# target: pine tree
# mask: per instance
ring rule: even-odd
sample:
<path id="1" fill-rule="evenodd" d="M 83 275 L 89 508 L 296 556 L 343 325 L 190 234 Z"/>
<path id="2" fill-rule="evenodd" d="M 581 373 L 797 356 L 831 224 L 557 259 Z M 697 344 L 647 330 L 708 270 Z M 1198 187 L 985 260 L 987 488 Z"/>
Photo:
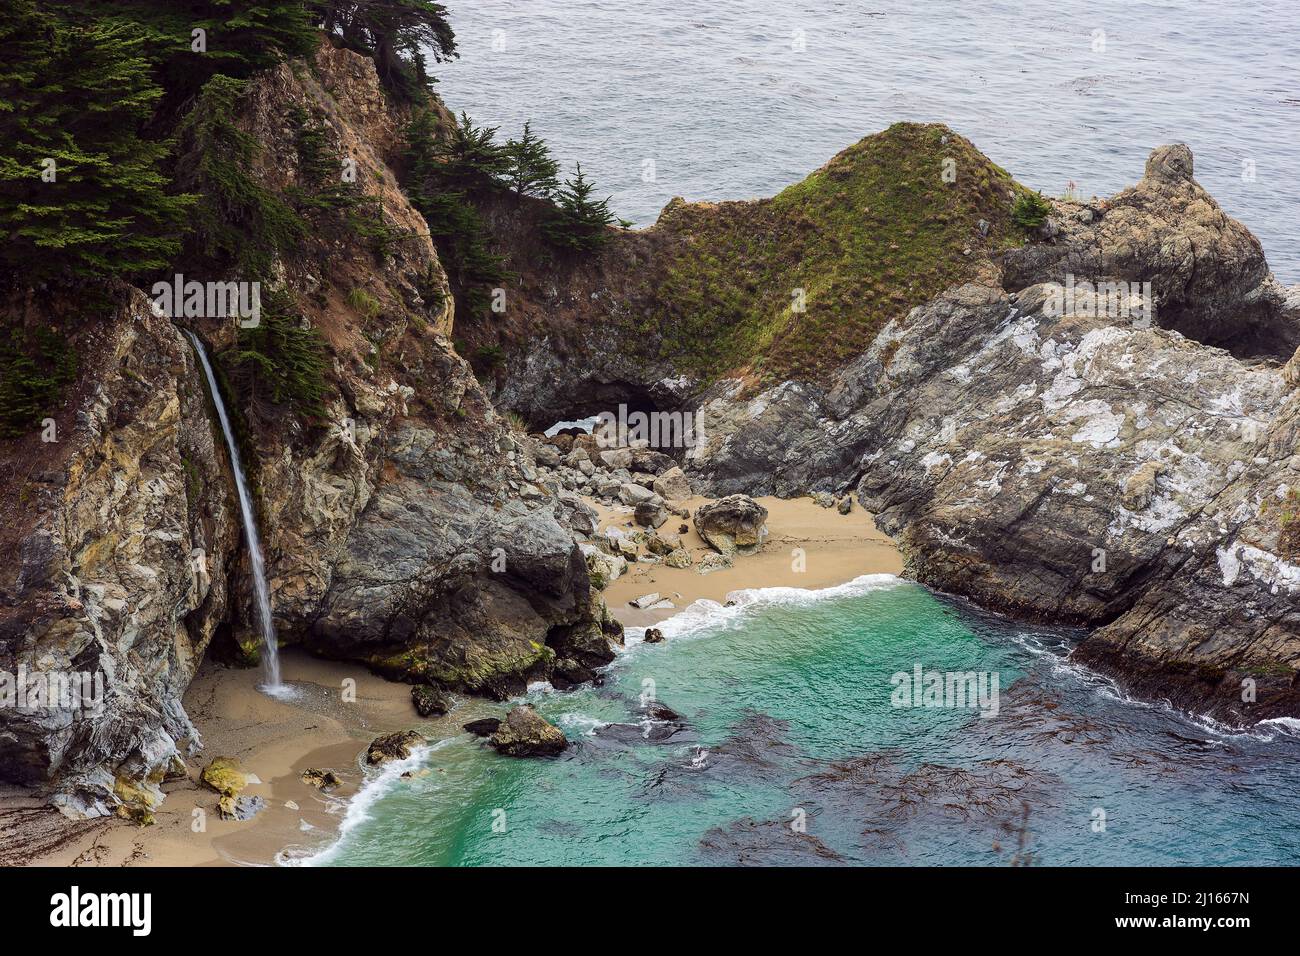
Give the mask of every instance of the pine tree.
<path id="1" fill-rule="evenodd" d="M 577 251 L 596 249 L 608 239 L 607 227 L 616 221 L 609 209 L 609 198 L 597 201 L 591 198 L 596 186 L 585 178 L 579 163 L 574 176 L 566 181 L 555 195 L 556 213 L 543 227 L 548 238 L 557 245 Z"/>
<path id="2" fill-rule="evenodd" d="M 529 122 L 525 122 L 520 140 L 508 140 L 504 149 L 506 161 L 506 179 L 517 194 L 549 197 L 558 187 L 559 164 L 553 159 L 545 142 L 532 133 Z"/>
<path id="3" fill-rule="evenodd" d="M 151 78 L 143 38 L 119 22 L 68 23 L 39 9 L 32 0 L 14 0 L 0 27 L 0 228 L 3 232 L 0 265 L 28 281 L 57 277 L 128 276 L 165 267 L 179 249 L 184 215 L 194 198 L 170 193 L 168 179 L 158 170 L 170 145 L 143 139 L 140 134 L 163 91 Z"/>

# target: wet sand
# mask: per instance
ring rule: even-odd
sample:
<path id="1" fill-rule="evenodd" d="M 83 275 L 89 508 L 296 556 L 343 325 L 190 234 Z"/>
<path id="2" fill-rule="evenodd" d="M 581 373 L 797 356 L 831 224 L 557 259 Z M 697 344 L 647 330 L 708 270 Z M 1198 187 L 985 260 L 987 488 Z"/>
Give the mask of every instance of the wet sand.
<path id="1" fill-rule="evenodd" d="M 737 556 L 731 568 L 701 574 L 697 569 L 702 557 L 713 552 L 695 530 L 693 522 L 673 517 L 658 530 L 677 533 L 682 523 L 691 526 L 681 540 L 695 562 L 690 568 L 674 569 L 660 564 L 636 563 L 605 590 L 606 602 L 618 619 L 627 626 L 644 627 L 669 618 L 696 600 L 707 599 L 723 602 L 729 592 L 745 588 L 778 587 L 817 589 L 838 585 L 868 573 L 901 573 L 902 558 L 890 538 L 877 530 L 872 515 L 855 506 L 848 516 L 818 505 L 810 498 L 784 499 L 758 497 L 757 501 L 768 510 L 769 537 L 760 553 Z M 612 526 L 627 531 L 634 529 L 631 509 L 614 509 L 594 504 L 601 516 L 600 531 Z M 642 611 L 627 603 L 654 591 L 673 603 L 674 607 Z M 694 498 L 685 503 L 692 513 L 710 499 Z"/>

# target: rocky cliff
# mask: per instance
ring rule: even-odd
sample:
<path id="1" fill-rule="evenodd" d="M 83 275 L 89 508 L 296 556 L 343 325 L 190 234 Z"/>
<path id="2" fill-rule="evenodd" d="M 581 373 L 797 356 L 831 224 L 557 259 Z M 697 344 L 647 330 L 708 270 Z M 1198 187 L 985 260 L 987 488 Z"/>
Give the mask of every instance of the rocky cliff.
<path id="1" fill-rule="evenodd" d="M 371 60 L 324 45 L 312 62 L 293 61 L 256 75 L 205 116 L 201 99 L 180 138 L 180 164 L 202 193 L 213 151 L 200 152 L 205 129 L 221 128 L 225 142 L 250 144 L 237 170 L 264 208 L 297 210 L 308 228 L 274 251 L 259 330 L 246 335 L 234 318 L 160 318 L 141 289 L 92 287 L 52 307 L 38 290 L 11 303 L 9 322 L 33 327 L 60 320 L 82 365 L 57 414 L 58 443 L 28 433 L 4 446 L 4 553 L 15 557 L 0 573 L 0 671 L 102 671 L 108 682 L 102 709 L 39 708 L 0 710 L 0 770 L 6 779 L 48 787 L 71 813 L 120 812 L 143 819 L 162 796 L 157 784 L 199 743 L 179 701 L 206 649 L 255 663 L 259 640 L 251 620 L 251 590 L 226 455 L 193 354 L 176 324 L 196 330 L 215 358 L 254 485 L 278 635 L 321 655 L 360 662 L 396 679 L 504 698 L 575 654 L 609 657 L 608 638 L 617 636 L 566 521 L 573 511 L 540 486 L 524 441 L 497 413 L 449 339 L 455 306 L 426 225 L 399 189 L 393 171 L 408 113 L 384 95 Z M 352 160 L 359 194 L 320 190 L 307 165 L 322 158 L 331 171 Z M 310 402 L 295 404 L 279 393 L 293 382 L 263 374 L 293 344 L 291 373 L 311 381 Z M 204 248 L 193 248 L 195 271 L 213 265 Z"/>
<path id="2" fill-rule="evenodd" d="M 1300 295 L 1275 283 L 1256 239 L 1194 181 L 1192 153 L 1181 145 L 1156 150 L 1139 184 L 1107 200 L 1052 200 L 1040 222 L 1009 222 L 1019 188 L 950 131 L 904 125 L 865 140 L 812 177 L 799 206 L 774 216 L 772 203 L 670 206 L 658 226 L 619 238 L 596 265 L 530 270 L 519 258 L 521 294 L 563 304 L 558 319 L 531 321 L 528 347 L 516 347 L 498 384 L 500 401 L 536 418 L 538 406 L 585 413 L 590 407 L 556 391 L 553 370 L 568 361 L 590 373 L 585 393 L 633 407 L 697 411 L 708 437 L 704 446 L 679 452 L 694 484 L 709 493 L 797 494 L 852 490 L 899 542 L 916 579 L 1015 615 L 1092 627 L 1075 654 L 1143 695 L 1241 723 L 1300 713 L 1296 492 L 1295 379 L 1283 365 L 1300 343 Z M 707 259 L 699 238 L 720 236 L 735 258 L 706 281 L 711 294 L 730 297 L 730 312 L 695 295 L 681 300 L 682 246 Z M 689 343 L 675 360 L 663 341 L 692 305 L 715 319 L 711 364 L 700 364 Z M 845 211 L 882 208 L 910 216 L 881 246 L 857 235 Z M 649 350 L 627 315 L 670 315 Z M 804 312 L 771 310 L 792 288 L 809 293 Z M 819 202 L 847 206 L 802 227 L 798 213 Z M 664 301 L 648 304 L 628 272 L 652 279 Z M 786 268 L 768 252 L 792 243 L 804 253 Z M 889 163 L 900 149 L 930 165 L 926 171 Z M 939 172 L 948 153 L 959 155 L 956 183 L 946 183 Z M 811 358 L 790 363 L 790 337 L 803 337 Z M 817 185 L 840 172 L 830 196 L 817 197 Z M 752 226 L 738 249 L 733 220 Z M 914 280 L 916 250 L 932 261 Z M 845 280 L 848 268 L 871 278 L 858 284 Z"/>

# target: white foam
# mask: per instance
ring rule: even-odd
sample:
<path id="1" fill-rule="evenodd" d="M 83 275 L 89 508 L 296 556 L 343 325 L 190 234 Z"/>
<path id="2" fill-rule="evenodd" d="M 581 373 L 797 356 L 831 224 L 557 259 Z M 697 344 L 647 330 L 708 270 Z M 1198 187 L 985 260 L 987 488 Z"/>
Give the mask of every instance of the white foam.
<path id="1" fill-rule="evenodd" d="M 653 626 L 660 630 L 666 639 L 678 638 L 713 627 L 725 625 L 735 621 L 751 609 L 765 606 L 784 605 L 805 606 L 826 600 L 858 596 L 907 584 L 903 579 L 893 574 L 878 573 L 863 575 L 842 584 L 820 589 L 810 589 L 782 586 L 742 589 L 728 593 L 726 605 L 709 599 L 697 600 L 675 615 Z M 643 643 L 646 628 L 625 628 L 625 651 Z"/>
<path id="2" fill-rule="evenodd" d="M 401 782 L 402 774 L 419 769 L 429 755 L 452 742 L 456 738 L 447 738 L 429 746 L 416 747 L 408 758 L 387 762 L 376 772 L 368 777 L 354 796 L 344 805 L 343 816 L 334 842 L 318 852 L 301 856 L 301 848 L 288 847 L 276 855 L 276 862 L 281 865 L 292 866 L 309 866 L 327 862 L 332 859 L 350 831 L 371 818 L 370 811 L 377 802 Z"/>

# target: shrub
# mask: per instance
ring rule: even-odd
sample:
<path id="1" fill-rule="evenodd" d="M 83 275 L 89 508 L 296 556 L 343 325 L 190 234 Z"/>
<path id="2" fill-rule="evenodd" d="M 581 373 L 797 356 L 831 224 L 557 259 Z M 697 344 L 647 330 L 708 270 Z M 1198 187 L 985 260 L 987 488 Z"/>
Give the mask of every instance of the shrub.
<path id="1" fill-rule="evenodd" d="M 1051 203 L 1039 193 L 1026 190 L 1018 194 L 1013 204 L 1012 211 L 1012 218 L 1015 223 L 1025 230 L 1033 230 L 1041 226 L 1052 211 Z"/>

